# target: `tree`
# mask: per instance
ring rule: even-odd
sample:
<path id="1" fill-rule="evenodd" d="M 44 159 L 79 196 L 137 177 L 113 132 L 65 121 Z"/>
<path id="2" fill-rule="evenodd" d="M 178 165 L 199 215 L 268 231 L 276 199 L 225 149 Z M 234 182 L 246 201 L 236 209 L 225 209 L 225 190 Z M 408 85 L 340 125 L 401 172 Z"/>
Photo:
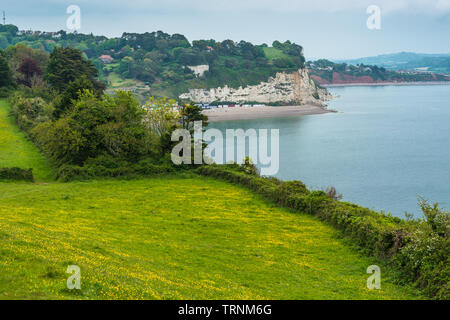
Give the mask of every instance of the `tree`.
<path id="1" fill-rule="evenodd" d="M 147 112 L 146 122 L 151 132 L 159 137 L 159 150 L 160 156 L 170 152 L 175 143 L 171 141 L 171 133 L 175 130 L 180 119 L 180 114 L 172 109 L 176 105 L 176 101 L 165 98 L 157 98 L 151 97 L 144 106 Z"/>
<path id="2" fill-rule="evenodd" d="M 12 37 L 16 35 L 19 30 L 17 26 L 9 24 L 7 25 L 0 25 L 0 32 L 4 32 L 7 33 Z"/>
<path id="3" fill-rule="evenodd" d="M 191 131 L 193 128 L 195 120 L 196 121 L 202 121 L 202 126 L 207 128 L 208 124 L 208 118 L 206 115 L 202 114 L 202 109 L 198 106 L 191 104 L 185 104 L 183 103 L 180 111 L 181 121 L 182 127 L 186 129 Z"/>
<path id="4" fill-rule="evenodd" d="M 17 70 L 25 59 L 30 58 L 34 60 L 44 73 L 48 63 L 49 58 L 49 54 L 43 50 L 37 49 L 33 49 L 21 43 L 20 43 L 15 46 L 10 46 L 5 52 L 10 59 L 11 70 Z"/>
<path id="5" fill-rule="evenodd" d="M 133 58 L 129 56 L 125 56 L 120 62 L 119 67 L 119 71 L 122 76 L 126 78 L 131 77 L 132 75 L 132 69 L 134 64 L 134 60 Z"/>
<path id="6" fill-rule="evenodd" d="M 11 70 L 10 70 L 8 62 L 3 53 L 4 52 L 0 50 L 0 87 L 9 87 L 13 85 L 14 84 Z"/>
<path id="7" fill-rule="evenodd" d="M 21 64 L 18 69 L 18 72 L 22 74 L 24 77 L 23 82 L 26 86 L 31 87 L 31 80 L 33 77 L 40 76 L 42 75 L 42 71 L 40 67 L 38 65 L 36 61 L 30 58 L 26 58 Z"/>
<path id="8" fill-rule="evenodd" d="M 175 100 L 164 98 L 158 98 L 150 97 L 146 103 L 144 107 L 146 109 L 147 113 L 146 121 L 150 129 L 158 135 L 161 136 L 168 132 L 179 119 L 179 114 L 172 109 L 176 104 Z"/>
<path id="9" fill-rule="evenodd" d="M 83 75 L 78 79 L 69 83 L 64 90 L 61 95 L 58 96 L 54 102 L 55 109 L 54 112 L 55 117 L 58 118 L 64 113 L 72 109 L 73 106 L 79 98 L 83 91 L 86 90 L 95 91 L 92 83 L 87 77 Z"/>
<path id="10" fill-rule="evenodd" d="M 56 121 L 39 124 L 32 130 L 32 134 L 46 153 L 58 165 L 67 164 L 83 165 L 89 158 L 93 159 L 102 156 L 114 157 L 119 160 L 137 161 L 144 156 L 149 155 L 152 146 L 149 131 L 144 121 L 145 111 L 130 92 L 118 91 L 115 96 L 98 97 L 92 91 L 84 90 L 80 95 L 73 108 Z"/>
<path id="11" fill-rule="evenodd" d="M 50 57 L 45 78 L 52 87 L 60 92 L 63 92 L 68 84 L 83 76 L 85 76 L 92 84 L 95 90 L 96 91 L 103 92 L 105 85 L 97 80 L 98 72 L 92 62 L 83 58 L 83 53 L 79 50 L 69 47 L 64 48 L 55 48 Z"/>

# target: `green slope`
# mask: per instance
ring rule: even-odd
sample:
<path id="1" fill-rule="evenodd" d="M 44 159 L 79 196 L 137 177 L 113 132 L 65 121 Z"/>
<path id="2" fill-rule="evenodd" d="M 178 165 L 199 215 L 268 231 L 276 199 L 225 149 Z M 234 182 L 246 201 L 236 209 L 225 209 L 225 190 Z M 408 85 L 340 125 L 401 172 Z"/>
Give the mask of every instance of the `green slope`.
<path id="1" fill-rule="evenodd" d="M 127 181 L 95 181 L 86 183 L 16 184 L 0 184 L 0 237 L 2 242 L 0 265 L 0 298 L 80 298 L 221 299 L 404 299 L 415 298 L 409 290 L 391 284 L 390 273 L 382 265 L 382 290 L 369 291 L 366 287 L 366 267 L 377 262 L 361 256 L 340 239 L 338 232 L 311 216 L 293 213 L 265 202 L 249 191 L 223 182 L 201 177 L 174 178 Z M 78 292 L 66 290 L 66 267 L 73 264 L 80 266 L 82 274 L 82 291 Z"/>
<path id="2" fill-rule="evenodd" d="M 5 167 L 19 167 L 23 169 L 33 168 L 34 175 L 37 181 L 47 181 L 52 179 L 52 170 L 48 162 L 45 158 L 33 144 L 33 143 L 27 140 L 25 134 L 15 125 L 14 120 L 11 116 L 9 116 L 10 107 L 5 99 L 0 99 L 0 168 Z"/>

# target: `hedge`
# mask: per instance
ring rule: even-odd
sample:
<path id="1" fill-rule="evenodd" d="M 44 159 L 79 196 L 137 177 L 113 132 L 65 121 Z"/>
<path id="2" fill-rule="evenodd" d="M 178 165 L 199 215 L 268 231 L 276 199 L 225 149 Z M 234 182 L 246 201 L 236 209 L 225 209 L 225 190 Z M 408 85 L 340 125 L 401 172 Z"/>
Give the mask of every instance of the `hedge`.
<path id="1" fill-rule="evenodd" d="M 355 243 L 371 255 L 385 260 L 399 270 L 404 280 L 414 283 L 428 295 L 433 298 L 440 299 L 449 299 L 450 266 L 449 262 L 450 252 L 450 246 L 448 234 L 443 237 L 436 236 L 425 222 L 420 220 L 408 221 L 386 214 L 382 214 L 357 205 L 332 199 L 323 191 L 309 191 L 301 181 L 283 181 L 273 178 L 267 178 L 246 173 L 235 165 L 229 166 L 210 165 L 198 168 L 196 172 L 202 175 L 218 178 L 247 187 L 265 198 L 285 207 L 304 213 L 311 214 L 339 229 Z"/>
<path id="2" fill-rule="evenodd" d="M 124 163 L 119 162 L 117 166 L 112 167 L 101 163 L 88 163 L 83 166 L 69 165 L 64 165 L 59 168 L 57 172 L 57 176 L 58 180 L 65 182 L 77 180 L 85 180 L 99 178 L 125 178 L 148 177 L 174 172 L 175 170 L 172 166 L 165 164 L 156 164 L 146 161 L 142 161 L 136 164 Z"/>
<path id="3" fill-rule="evenodd" d="M 0 180 L 20 180 L 34 182 L 33 171 L 31 168 L 27 170 L 16 167 L 12 167 L 14 168 L 0 168 Z"/>

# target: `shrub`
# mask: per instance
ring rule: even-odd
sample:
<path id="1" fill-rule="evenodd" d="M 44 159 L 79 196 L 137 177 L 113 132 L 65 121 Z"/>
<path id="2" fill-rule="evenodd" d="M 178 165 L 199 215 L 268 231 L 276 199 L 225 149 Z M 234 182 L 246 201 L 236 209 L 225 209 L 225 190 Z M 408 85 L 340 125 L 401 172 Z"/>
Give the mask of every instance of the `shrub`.
<path id="1" fill-rule="evenodd" d="M 336 200 L 341 200 L 343 196 L 341 195 L 343 194 L 338 194 L 336 188 L 333 186 L 329 186 L 331 187 L 327 187 L 325 190 L 326 195 L 331 199 Z"/>
<path id="2" fill-rule="evenodd" d="M 0 180 L 21 180 L 33 182 L 34 180 L 33 173 L 31 168 L 27 170 L 15 167 L 11 168 L 0 168 Z"/>
<path id="3" fill-rule="evenodd" d="M 101 157 L 87 160 L 83 166 L 71 165 L 66 164 L 60 167 L 57 173 L 57 178 L 61 181 L 66 182 L 76 180 L 85 180 L 97 178 L 125 178 L 150 177 L 175 172 L 175 168 L 170 163 L 156 163 L 151 159 L 145 159 L 135 163 L 131 163 L 124 160 L 116 159 L 109 156 L 99 156 Z"/>
<path id="4" fill-rule="evenodd" d="M 43 99 L 39 97 L 33 98 L 29 98 L 23 97 L 19 94 L 15 93 L 10 99 L 12 106 L 11 111 L 17 123 L 22 130 L 28 131 L 32 128 L 37 124 L 51 120 L 51 118 L 53 111 L 53 107 L 46 103 Z"/>

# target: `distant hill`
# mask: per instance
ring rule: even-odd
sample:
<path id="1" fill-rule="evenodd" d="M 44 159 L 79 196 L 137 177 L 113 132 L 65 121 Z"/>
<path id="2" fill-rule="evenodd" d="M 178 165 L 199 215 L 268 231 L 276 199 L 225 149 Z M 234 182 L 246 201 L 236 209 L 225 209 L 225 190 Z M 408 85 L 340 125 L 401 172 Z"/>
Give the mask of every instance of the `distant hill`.
<path id="1" fill-rule="evenodd" d="M 433 82 L 450 81 L 450 75 L 435 72 L 431 72 L 427 70 L 396 70 L 388 69 L 382 66 L 365 64 L 361 63 L 356 64 L 340 63 L 335 63 L 329 60 L 321 59 L 322 60 L 309 61 L 305 64 L 312 78 L 318 83 L 322 85 L 333 84 L 355 84 L 388 83 L 428 82 Z"/>
<path id="2" fill-rule="evenodd" d="M 370 65 L 375 65 L 389 69 L 396 70 L 412 70 L 427 71 L 450 74 L 450 54 L 424 54 L 405 52 L 399 52 L 401 53 L 390 54 L 386 54 L 370 57 L 356 59 L 336 60 L 333 62 L 340 63 L 345 63 L 355 65 L 361 64 Z"/>

